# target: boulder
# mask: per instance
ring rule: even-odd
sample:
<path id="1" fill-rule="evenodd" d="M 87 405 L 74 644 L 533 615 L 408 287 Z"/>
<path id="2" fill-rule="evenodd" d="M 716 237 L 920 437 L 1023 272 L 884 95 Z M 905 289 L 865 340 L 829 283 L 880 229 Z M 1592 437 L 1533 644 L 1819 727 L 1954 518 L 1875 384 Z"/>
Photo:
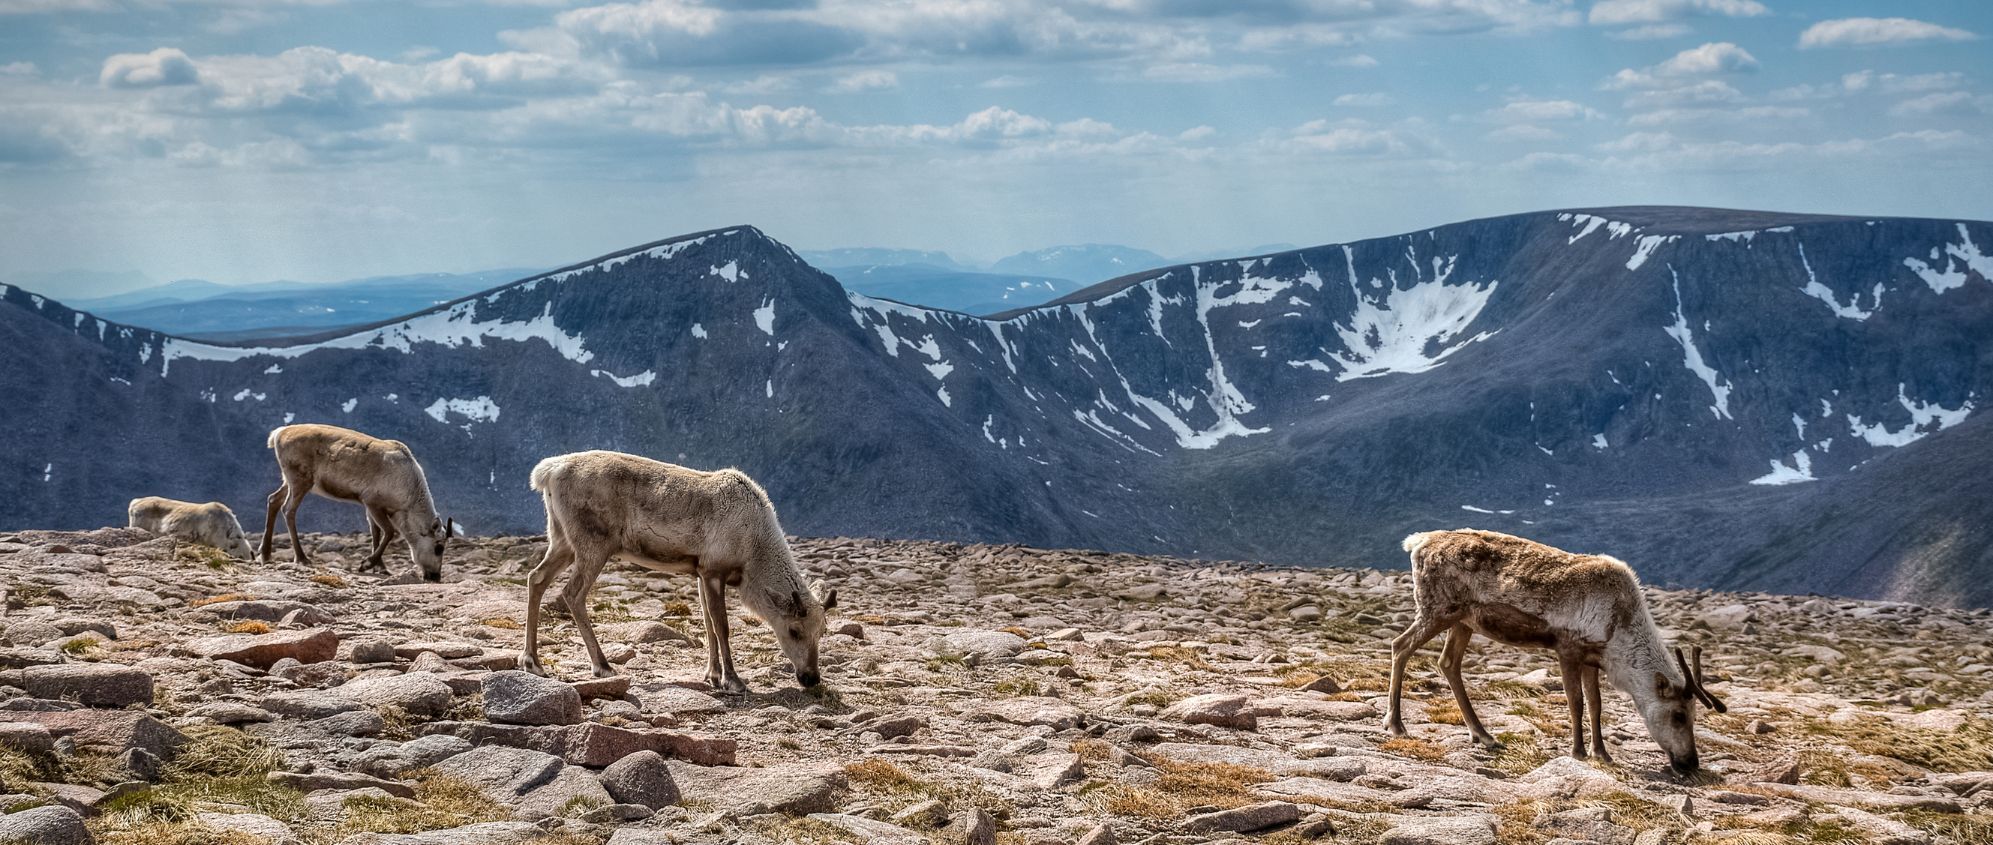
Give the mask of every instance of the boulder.
<path id="1" fill-rule="evenodd" d="M 329 691 L 332 695 L 350 699 L 374 708 L 396 708 L 417 719 L 432 719 L 448 711 L 454 700 L 454 693 L 448 684 L 428 672 L 352 680 Z"/>
<path id="2" fill-rule="evenodd" d="M 0 675 L 0 682 L 25 689 L 31 696 L 48 699 L 72 699 L 89 707 L 123 708 L 134 704 L 151 705 L 154 698 L 154 684 L 152 676 L 143 670 L 111 663 L 66 663 L 62 664 L 32 666 Z"/>
<path id="3" fill-rule="evenodd" d="M 227 634 L 194 639 L 182 647 L 189 653 L 209 659 L 228 660 L 267 670 L 280 659 L 290 658 L 302 663 L 315 663 L 332 659 L 339 643 L 339 636 L 329 629 L 319 628 L 299 631 L 279 631 L 266 634 Z"/>
<path id="4" fill-rule="evenodd" d="M 1242 694 L 1224 693 L 1213 693 L 1190 697 L 1168 707 L 1162 712 L 1163 717 L 1190 724 L 1203 724 L 1254 731 L 1258 726 L 1255 711 L 1248 696 Z"/>
<path id="5" fill-rule="evenodd" d="M 1393 820 L 1393 826 L 1380 837 L 1377 845 L 1497 845 L 1496 826 L 1492 817 L 1476 815 L 1472 816 L 1399 816 Z"/>
<path id="6" fill-rule="evenodd" d="M 522 725 L 571 725 L 581 722 L 583 718 L 581 696 L 568 684 L 522 671 L 513 670 L 489 673 L 481 681 L 485 716 L 493 722 Z"/>
<path id="7" fill-rule="evenodd" d="M 736 818 L 767 813 L 803 814 L 833 811 L 835 794 L 844 786 L 846 779 L 842 767 L 834 764 L 799 763 L 760 768 L 708 767 L 670 762 L 671 775 L 680 788 L 683 800 L 707 803 L 725 815 Z"/>
<path id="8" fill-rule="evenodd" d="M 0 843 L 11 845 L 94 845 L 94 839 L 85 826 L 82 816 L 74 810 L 57 806 L 44 806 L 0 816 Z"/>
<path id="9" fill-rule="evenodd" d="M 1018 635 L 1001 631 L 961 631 L 944 636 L 936 652 L 944 654 L 958 655 L 978 661 L 988 661 L 1006 659 L 1016 656 L 1026 647 L 1027 641 Z"/>
<path id="10" fill-rule="evenodd" d="M 438 734 L 420 737 L 403 743 L 382 743 L 369 748 L 354 761 L 353 767 L 362 772 L 384 778 L 400 777 L 411 771 L 428 767 L 473 748 L 469 741 L 454 736 Z"/>
<path id="11" fill-rule="evenodd" d="M 479 722 L 437 722 L 417 728 L 422 734 L 452 734 L 479 745 L 496 745 L 533 750 L 554 755 L 569 763 L 598 768 L 607 766 L 633 753 L 648 750 L 670 757 L 705 765 L 731 765 L 735 759 L 736 742 L 732 739 L 698 737 L 666 730 L 621 728 L 590 722 L 568 726 L 525 726 L 492 724 Z"/>
<path id="12" fill-rule="evenodd" d="M 860 816 L 837 813 L 816 813 L 808 815 L 809 819 L 837 828 L 870 845 L 927 845 L 929 839 L 924 835 L 901 826 Z"/>
<path id="13" fill-rule="evenodd" d="M 131 748 L 141 748 L 163 759 L 170 759 L 173 753 L 187 738 L 178 731 L 144 713 L 126 710 L 85 710 L 50 712 L 20 711 L 7 713 L 6 718 L 13 722 L 38 724 L 58 739 L 67 738 L 81 749 L 113 756 L 121 755 Z"/>
<path id="14" fill-rule="evenodd" d="M 672 776 L 668 763 L 662 756 L 652 751 L 641 751 L 626 756 L 607 767 L 599 777 L 606 791 L 618 802 L 645 806 L 653 810 L 676 804 L 680 798 L 680 791 Z"/>
<path id="15" fill-rule="evenodd" d="M 1297 804 L 1284 801 L 1269 801 L 1192 816 L 1183 822 L 1184 830 L 1199 833 L 1224 832 L 1243 833 L 1257 831 L 1295 822 L 1301 818 L 1301 812 Z"/>

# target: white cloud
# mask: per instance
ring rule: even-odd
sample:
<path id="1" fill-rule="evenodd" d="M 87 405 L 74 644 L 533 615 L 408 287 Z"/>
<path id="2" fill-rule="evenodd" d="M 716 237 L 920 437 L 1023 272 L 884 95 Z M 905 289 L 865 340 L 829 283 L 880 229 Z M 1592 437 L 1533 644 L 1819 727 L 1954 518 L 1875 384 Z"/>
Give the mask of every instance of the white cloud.
<path id="1" fill-rule="evenodd" d="M 1198 142 L 1207 140 L 1217 135 L 1217 129 L 1208 125 L 1199 125 L 1178 134 L 1177 139 L 1184 142 Z"/>
<path id="2" fill-rule="evenodd" d="M 147 53 L 130 53 L 114 55 L 105 60 L 100 73 L 100 85 L 113 88 L 139 88 L 193 84 L 198 81 L 198 70 L 185 53 L 175 48 L 159 48 Z"/>
<path id="3" fill-rule="evenodd" d="M 1002 89 L 1026 87 L 1036 84 L 1035 80 L 1013 75 L 1006 74 L 990 78 L 978 83 L 977 87 L 985 89 Z"/>
<path id="4" fill-rule="evenodd" d="M 1395 102 L 1394 98 L 1388 94 L 1376 92 L 1352 93 L 1339 95 L 1332 101 L 1333 105 L 1340 107 L 1354 107 L 1363 108 L 1387 106 Z"/>
<path id="5" fill-rule="evenodd" d="M 1811 109 L 1797 106 L 1747 106 L 1743 107 L 1710 107 L 1664 108 L 1632 115 L 1625 120 L 1628 126 L 1643 127 L 1724 122 L 1747 123 L 1755 129 L 1778 122 L 1801 119 L 1812 115 Z"/>
<path id="6" fill-rule="evenodd" d="M 1356 54 L 1330 60 L 1327 64 L 1337 67 L 1360 68 L 1369 68 L 1376 67 L 1380 64 L 1375 58 L 1367 54 Z"/>
<path id="7" fill-rule="evenodd" d="M 1702 75 L 1745 72 L 1757 69 L 1758 61 L 1747 51 L 1735 44 L 1727 42 L 1707 43 L 1684 51 L 1655 66 L 1655 72 L 1673 76 Z"/>
<path id="8" fill-rule="evenodd" d="M 1891 113 L 1897 115 L 1924 115 L 1945 113 L 1966 114 L 1993 112 L 1993 96 L 1976 96 L 1964 91 L 1950 91 L 1926 94 L 1898 103 L 1890 108 Z"/>
<path id="9" fill-rule="evenodd" d="M 1892 73 L 1877 73 L 1871 69 L 1845 74 L 1842 78 L 1842 87 L 1849 92 L 1867 91 L 1871 89 L 1894 93 L 1926 92 L 1952 89 L 1961 86 L 1965 76 L 1960 72 L 1937 72 L 1904 76 Z"/>
<path id="10" fill-rule="evenodd" d="M 1559 140 L 1565 136 L 1551 129 L 1531 124 L 1517 123 L 1503 126 L 1489 132 L 1485 136 L 1488 140 L 1521 142 L 1534 141 L 1546 141 Z"/>
<path id="11" fill-rule="evenodd" d="M 1633 27 L 1611 33 L 1607 36 L 1617 40 L 1633 41 L 1660 40 L 1684 36 L 1694 31 L 1688 25 L 1677 23 L 1657 23 Z"/>
<path id="12" fill-rule="evenodd" d="M 1970 31 L 1907 18 L 1878 18 L 1859 17 L 1822 21 L 1812 25 L 1802 32 L 1798 44 L 1801 49 L 1848 47 L 1892 46 L 1924 42 L 1958 42 L 1975 40 L 1979 37 Z"/>
<path id="13" fill-rule="evenodd" d="M 1424 140 L 1395 129 L 1378 127 L 1361 120 L 1330 121 L 1318 119 L 1303 124 L 1271 140 L 1270 147 L 1289 153 L 1321 153 L 1352 156 L 1377 156 L 1400 155 L 1422 151 L 1431 146 Z"/>
<path id="14" fill-rule="evenodd" d="M 1192 62 L 1151 65 L 1143 70 L 1142 77 L 1150 81 L 1186 83 L 1206 83 L 1270 77 L 1276 75 L 1271 67 L 1255 64 L 1240 64 L 1222 65 Z"/>
<path id="15" fill-rule="evenodd" d="M 1600 0 L 1589 10 L 1588 21 L 1595 25 L 1613 25 L 1661 23 L 1691 16 L 1755 17 L 1767 14 L 1769 9 L 1755 0 Z"/>
<path id="16" fill-rule="evenodd" d="M 899 79 L 894 72 L 882 70 L 866 70 L 845 74 L 834 81 L 828 90 L 837 93 L 852 93 L 865 91 L 890 89 L 898 87 Z"/>
<path id="17" fill-rule="evenodd" d="M 1565 121 L 1580 120 L 1601 117 L 1599 113 L 1586 106 L 1571 100 L 1540 100 L 1518 99 L 1509 102 L 1498 108 L 1489 110 L 1486 115 L 1497 122 L 1512 123 L 1528 123 L 1548 121 Z"/>

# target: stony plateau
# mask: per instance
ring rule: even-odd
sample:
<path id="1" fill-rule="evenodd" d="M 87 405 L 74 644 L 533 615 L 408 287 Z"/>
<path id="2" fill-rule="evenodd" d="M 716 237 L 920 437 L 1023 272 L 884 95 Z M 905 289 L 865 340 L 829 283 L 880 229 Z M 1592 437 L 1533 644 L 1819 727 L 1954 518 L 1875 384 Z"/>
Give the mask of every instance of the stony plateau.
<path id="1" fill-rule="evenodd" d="M 590 606 L 621 677 L 593 680 L 573 628 L 556 619 L 543 652 L 556 682 L 516 673 L 525 573 L 545 547 L 540 537 L 478 537 L 451 549 L 444 583 L 355 575 L 365 537 L 310 534 L 318 567 L 232 563 L 202 548 L 126 529 L 0 534 L 0 842 L 355 845 L 751 843 L 1622 843 L 1981 843 L 1993 841 L 1993 661 L 1988 612 L 1816 597 L 1651 590 L 1648 597 L 1670 637 L 1707 647 L 1710 675 L 1731 711 L 1701 719 L 1703 776 L 1674 780 L 1622 694 L 1607 693 L 1612 765 L 1568 758 L 1563 695 L 1549 655 L 1476 644 L 1467 673 L 1483 717 L 1507 745 L 1495 753 L 1473 747 L 1427 650 L 1415 664 L 1406 713 L 1413 735 L 1394 740 L 1380 728 L 1388 644 L 1411 611 L 1403 573 L 1196 562 L 1133 555 L 907 541 L 796 539 L 802 565 L 839 587 L 843 608 L 824 640 L 825 686 L 799 690 L 765 629 L 741 623 L 733 642 L 751 693 L 733 696 L 706 688 L 691 582 L 621 568 L 605 573 Z"/>

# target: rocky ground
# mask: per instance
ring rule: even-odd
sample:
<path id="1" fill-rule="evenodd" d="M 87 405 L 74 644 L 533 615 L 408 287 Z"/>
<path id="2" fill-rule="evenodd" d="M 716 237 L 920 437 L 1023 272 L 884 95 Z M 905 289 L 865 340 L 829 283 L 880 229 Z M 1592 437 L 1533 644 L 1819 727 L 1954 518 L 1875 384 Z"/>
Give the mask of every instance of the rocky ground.
<path id="1" fill-rule="evenodd" d="M 1550 656 L 1478 643 L 1467 673 L 1485 721 L 1507 744 L 1499 753 L 1474 748 L 1426 650 L 1408 689 L 1409 738 L 1393 739 L 1380 728 L 1389 641 L 1409 617 L 1410 589 L 1402 572 L 1285 569 L 1023 548 L 839 539 L 796 541 L 804 565 L 839 588 L 842 607 L 822 645 L 825 686 L 799 690 L 765 629 L 736 621 L 735 648 L 751 693 L 727 696 L 706 687 L 690 582 L 626 569 L 605 573 L 591 607 L 622 677 L 596 682 L 570 625 L 553 620 L 543 657 L 562 684 L 511 671 L 523 633 L 523 571 L 543 549 L 539 538 L 485 538 L 452 547 L 445 584 L 355 574 L 361 538 L 314 535 L 315 567 L 232 563 L 209 549 L 119 528 L 94 532 L 1 534 L 0 843 L 613 843 L 1374 843 L 1993 843 L 1993 657 L 1988 614 L 1820 598 L 1654 591 L 1649 596 L 1669 637 L 1705 645 L 1712 687 L 1731 707 L 1700 724 L 1703 777 L 1677 782 L 1620 694 L 1607 693 L 1612 765 L 1568 758 L 1564 700 Z"/>

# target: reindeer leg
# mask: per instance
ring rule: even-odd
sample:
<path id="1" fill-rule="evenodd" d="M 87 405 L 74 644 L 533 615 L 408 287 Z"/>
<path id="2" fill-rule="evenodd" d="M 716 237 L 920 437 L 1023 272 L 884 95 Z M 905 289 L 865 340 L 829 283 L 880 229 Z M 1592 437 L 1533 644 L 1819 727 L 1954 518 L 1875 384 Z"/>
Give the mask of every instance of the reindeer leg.
<path id="1" fill-rule="evenodd" d="M 709 662 L 708 681 L 717 688 L 736 693 L 746 693 L 747 687 L 736 673 L 731 654 L 728 621 L 725 605 L 725 583 L 718 577 L 701 577 L 701 592 L 702 606 L 705 610 L 709 642 Z"/>
<path id="2" fill-rule="evenodd" d="M 600 678 L 612 677 L 617 673 L 609 664 L 598 642 L 588 615 L 587 599 L 609 555 L 592 553 L 584 557 L 578 554 L 576 567 L 562 593 L 563 600 L 588 652 L 594 676 Z"/>
<path id="3" fill-rule="evenodd" d="M 1448 634 L 1440 660 L 1440 668 L 1449 684 L 1464 721 L 1475 741 L 1485 747 L 1492 749 L 1501 747 L 1501 743 L 1489 734 L 1479 719 L 1468 696 L 1462 674 L 1462 662 L 1473 633 L 1472 629 L 1463 624 L 1455 624 Z"/>
<path id="4" fill-rule="evenodd" d="M 1420 614 L 1409 627 L 1394 640 L 1389 700 L 1385 726 L 1395 736 L 1405 736 L 1407 732 L 1402 719 L 1400 705 L 1404 675 L 1409 660 L 1416 651 L 1432 638 L 1452 625 L 1452 621 Z"/>
<path id="5" fill-rule="evenodd" d="M 1599 667 L 1587 665 L 1582 670 L 1584 693 L 1587 699 L 1591 724 L 1592 750 L 1595 756 L 1602 762 L 1610 763 L 1612 760 L 1602 736 L 1602 700 L 1599 690 Z"/>
<path id="6" fill-rule="evenodd" d="M 1579 659 L 1571 656 L 1560 653 L 1558 656 L 1563 685 L 1568 702 L 1572 729 L 1572 746 L 1571 757 L 1584 760 L 1587 756 L 1584 738 L 1584 692 L 1582 684 L 1582 667 Z"/>
<path id="7" fill-rule="evenodd" d="M 554 532 L 549 531 L 549 547 L 541 562 L 532 569 L 527 578 L 528 596 L 526 607 L 525 640 L 519 665 L 522 670 L 541 676 L 547 674 L 537 658 L 538 630 L 542 596 L 550 582 L 572 563 L 575 556 L 570 546 Z"/>
<path id="8" fill-rule="evenodd" d="M 288 483 L 288 494 L 284 503 L 284 516 L 287 528 L 293 544 L 295 562 L 301 566 L 310 566 L 311 563 L 299 536 L 296 524 L 296 513 L 310 488 L 310 484 Z"/>
<path id="9" fill-rule="evenodd" d="M 260 544 L 260 557 L 262 564 L 270 565 L 273 552 L 274 532 L 278 513 L 287 494 L 289 486 L 287 481 L 268 497 L 267 502 L 265 529 Z"/>
<path id="10" fill-rule="evenodd" d="M 363 564 L 363 571 L 386 569 L 383 556 L 392 532 L 387 515 L 381 509 L 366 506 L 370 536 L 370 553 Z"/>

